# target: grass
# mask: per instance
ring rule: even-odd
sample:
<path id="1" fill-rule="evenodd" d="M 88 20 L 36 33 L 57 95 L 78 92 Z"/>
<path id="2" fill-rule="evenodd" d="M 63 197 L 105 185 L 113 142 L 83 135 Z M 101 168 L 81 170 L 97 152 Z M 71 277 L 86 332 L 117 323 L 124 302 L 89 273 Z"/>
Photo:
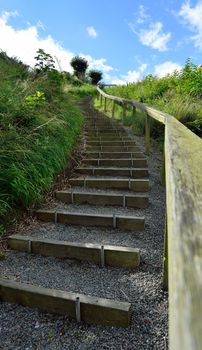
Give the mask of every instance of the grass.
<path id="1" fill-rule="evenodd" d="M 185 65 L 180 72 L 175 72 L 171 75 L 161 78 L 159 78 L 149 75 L 143 80 L 139 82 L 122 86 L 109 87 L 105 90 L 109 94 L 129 99 L 133 99 L 158 109 L 174 116 L 199 136 L 202 137 L 202 67 L 193 65 L 190 60 L 187 60 Z M 131 110 L 129 108 L 126 112 L 126 117 L 124 121 L 124 125 L 131 125 L 137 134 L 144 134 L 144 114 L 137 112 L 133 119 Z M 164 129 L 159 123 L 152 119 L 151 133 L 154 138 L 162 139 L 163 129 Z M 122 109 L 119 105 L 116 110 L 116 118 L 121 119 Z M 111 108 L 108 101 L 108 108 L 111 109 Z M 97 106 L 99 109 L 99 105 L 97 102 Z"/>
<path id="2" fill-rule="evenodd" d="M 83 125 L 84 119 L 78 106 L 78 102 L 81 98 L 91 95 L 95 93 L 95 89 L 83 83 L 78 84 L 81 86 L 75 86 L 75 79 L 71 79 L 65 80 L 63 75 L 55 71 L 37 75 L 30 71 L 28 67 L 24 65 L 16 59 L 10 58 L 4 53 L 0 53 L 0 175 L 0 234 L 4 233 L 7 225 L 11 222 L 8 218 L 17 210 L 27 208 L 40 201 L 44 193 L 49 190 L 57 174 L 67 167 L 73 150 L 76 144 Z"/>

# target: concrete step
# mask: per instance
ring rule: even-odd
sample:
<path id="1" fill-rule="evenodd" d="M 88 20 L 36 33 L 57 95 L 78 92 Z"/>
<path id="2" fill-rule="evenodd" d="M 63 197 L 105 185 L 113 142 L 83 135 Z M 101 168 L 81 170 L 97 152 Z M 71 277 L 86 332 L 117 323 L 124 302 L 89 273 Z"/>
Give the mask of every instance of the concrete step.
<path id="1" fill-rule="evenodd" d="M 76 319 L 78 322 L 83 321 L 89 323 L 100 324 L 109 326 L 128 327 L 130 322 L 131 314 L 131 304 L 129 303 L 88 296 L 81 294 L 69 292 L 61 290 L 46 288 L 24 283 L 22 283 L 11 280 L 0 278 L 0 300 L 12 303 L 20 304 L 26 306 L 39 309 L 47 312 L 65 315 L 71 319 Z"/>
<path id="2" fill-rule="evenodd" d="M 65 241 L 53 240 L 41 238 L 36 238 L 29 236 L 15 235 L 11 235 L 8 240 L 9 248 L 23 252 L 38 254 L 45 256 L 51 256 L 59 258 L 78 259 L 76 260 L 85 261 L 102 266 L 122 267 L 127 268 L 136 268 L 140 263 L 140 250 L 135 248 L 106 245 L 103 245 L 87 243 L 69 242 Z"/>
<path id="3" fill-rule="evenodd" d="M 85 165 L 91 165 L 95 167 L 103 167 L 107 166 L 114 167 L 114 166 L 121 167 L 129 167 L 142 168 L 146 168 L 147 166 L 147 161 L 148 160 L 139 158 L 134 159 L 128 158 L 130 159 L 91 159 L 85 158 L 87 159 L 83 159 L 82 163 Z"/>
<path id="4" fill-rule="evenodd" d="M 144 217 L 126 216 L 117 215 L 113 214 L 106 215 L 87 213 L 69 212 L 65 210 L 64 211 L 60 210 L 46 210 L 45 209 L 41 210 L 33 211 L 32 214 L 36 215 L 37 219 L 46 222 L 52 222 L 62 224 L 74 225 L 85 226 L 91 226 L 108 227 L 118 229 L 126 230 L 135 232 L 136 231 L 143 231 L 144 229 L 145 221 Z"/>
<path id="5" fill-rule="evenodd" d="M 143 178 L 148 177 L 149 173 L 147 168 L 128 168 L 110 167 L 79 167 L 75 169 L 79 174 L 82 174 L 96 176 L 117 176 L 135 178 Z"/>
<path id="6" fill-rule="evenodd" d="M 145 192 L 149 191 L 149 180 L 147 179 L 122 179 L 112 178 L 108 179 L 98 178 L 94 178 L 89 179 L 83 178 L 73 178 L 69 180 L 69 184 L 72 186 L 87 187 L 91 188 L 108 189 L 121 189 L 134 191 L 139 192 Z"/>
<path id="7" fill-rule="evenodd" d="M 94 205 L 111 206 L 117 206 L 137 208 L 146 208 L 149 204 L 149 200 L 148 196 L 144 195 L 131 195 L 117 194 L 105 192 L 106 193 L 94 192 L 74 192 L 74 189 L 70 190 L 57 191 L 55 194 L 56 199 L 62 202 L 69 204 L 75 204 L 79 205 L 84 204 Z"/>

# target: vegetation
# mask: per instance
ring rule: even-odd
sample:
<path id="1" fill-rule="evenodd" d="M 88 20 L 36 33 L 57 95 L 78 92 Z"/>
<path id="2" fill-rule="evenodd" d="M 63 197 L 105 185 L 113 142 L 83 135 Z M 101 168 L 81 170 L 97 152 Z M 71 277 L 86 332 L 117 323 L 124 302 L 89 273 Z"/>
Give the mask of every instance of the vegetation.
<path id="1" fill-rule="evenodd" d="M 73 68 L 75 76 L 78 78 L 82 80 L 84 80 L 86 71 L 88 67 L 88 63 L 87 60 L 81 57 L 77 56 L 73 57 L 70 63 Z"/>
<path id="2" fill-rule="evenodd" d="M 134 99 L 172 115 L 178 119 L 199 136 L 202 137 L 202 103 L 201 99 L 202 95 L 202 66 L 196 66 L 188 59 L 184 67 L 181 71 L 177 72 L 177 71 L 170 75 L 160 78 L 150 75 L 146 76 L 145 79 L 139 82 L 122 86 L 110 87 L 106 89 L 107 93 L 129 99 Z M 144 132 L 144 119 L 140 113 L 136 113 L 134 120 L 132 121 L 131 110 L 127 108 L 125 124 L 129 125 L 133 122 L 136 133 L 143 134 Z M 154 137 L 161 137 L 162 135 L 163 127 L 157 122 L 153 120 L 152 123 L 152 133 Z M 118 118 L 121 118 L 122 108 L 118 106 L 117 110 L 118 114 Z"/>
<path id="3" fill-rule="evenodd" d="M 43 49 L 38 49 L 37 54 L 36 58 L 35 56 L 36 61 L 37 61 L 35 65 L 35 69 L 37 73 L 42 73 L 50 71 L 53 69 L 55 69 L 55 64 L 53 59 L 51 55 L 47 53 L 45 53 Z"/>
<path id="4" fill-rule="evenodd" d="M 101 80 L 103 76 L 101 71 L 95 70 L 90 70 L 88 74 L 88 75 L 90 78 L 93 85 L 97 85 L 97 83 Z"/>
<path id="5" fill-rule="evenodd" d="M 10 58 L 4 52 L 0 52 L 0 233 L 4 232 L 6 220 L 16 209 L 29 207 L 41 199 L 42 194 L 49 189 L 54 180 L 55 176 L 67 166 L 71 154 L 83 124 L 83 117 L 76 103 L 79 98 L 94 93 L 96 89 L 84 83 L 66 72 L 60 73 L 54 69 L 54 62 L 51 56 L 39 50 L 36 57 L 37 63 L 34 71 L 15 58 Z"/>

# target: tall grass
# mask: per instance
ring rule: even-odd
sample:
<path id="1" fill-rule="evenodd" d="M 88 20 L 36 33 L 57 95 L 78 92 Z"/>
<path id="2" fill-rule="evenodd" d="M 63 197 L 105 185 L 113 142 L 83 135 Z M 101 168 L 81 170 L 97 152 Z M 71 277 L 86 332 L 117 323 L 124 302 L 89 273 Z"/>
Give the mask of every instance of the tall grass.
<path id="1" fill-rule="evenodd" d="M 79 94 L 75 94 L 74 92 L 68 93 L 67 84 L 60 73 L 54 71 L 43 75 L 35 76 L 27 67 L 17 60 L 8 57 L 5 53 L 1 53 L 0 56 L 0 233 L 4 232 L 4 224 L 6 223 L 9 213 L 17 208 L 24 208 L 28 207 L 40 199 L 44 192 L 48 190 L 53 182 L 56 175 L 67 166 L 72 151 L 76 143 L 83 124 L 83 117 L 77 105 L 78 98 Z M 84 97 L 84 91 L 80 94 Z"/>

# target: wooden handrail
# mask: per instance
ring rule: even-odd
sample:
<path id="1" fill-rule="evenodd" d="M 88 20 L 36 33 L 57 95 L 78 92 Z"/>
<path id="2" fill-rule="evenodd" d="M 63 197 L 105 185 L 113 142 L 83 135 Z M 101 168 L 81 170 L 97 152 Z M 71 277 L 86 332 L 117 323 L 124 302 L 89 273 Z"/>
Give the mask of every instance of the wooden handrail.
<path id="1" fill-rule="evenodd" d="M 147 116 L 151 117 L 165 124 L 165 161 L 166 183 L 166 199 L 167 229 L 168 244 L 164 245 L 169 249 L 164 256 L 165 259 L 168 255 L 169 306 L 169 345 L 171 350 L 201 350 L 202 346 L 202 235 L 202 140 L 188 129 L 174 117 L 135 101 L 108 95 L 98 87 L 99 93 L 104 97 L 123 104 L 134 106 L 142 111 L 146 112 Z M 149 129 L 145 128 L 148 134 Z"/>
<path id="2" fill-rule="evenodd" d="M 163 112 L 157 110 L 142 103 L 138 102 L 134 100 L 131 100 L 118 97 L 107 94 L 98 87 L 97 88 L 98 92 L 104 97 L 117 102 L 131 106 L 133 106 L 149 115 L 151 117 L 164 124 L 165 124 L 166 117 L 169 116 L 169 115 Z"/>

